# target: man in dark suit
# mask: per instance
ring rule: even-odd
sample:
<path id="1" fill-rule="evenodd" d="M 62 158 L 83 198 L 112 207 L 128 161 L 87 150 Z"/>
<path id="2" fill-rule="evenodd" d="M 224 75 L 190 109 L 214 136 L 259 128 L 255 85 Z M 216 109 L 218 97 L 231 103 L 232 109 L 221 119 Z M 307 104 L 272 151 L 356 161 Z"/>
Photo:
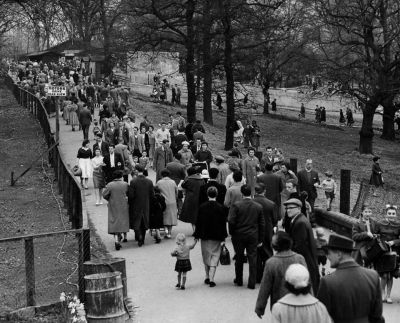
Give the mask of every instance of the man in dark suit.
<path id="1" fill-rule="evenodd" d="M 316 244 L 311 225 L 309 221 L 305 215 L 301 213 L 302 202 L 299 200 L 294 198 L 282 203 L 285 207 L 288 219 L 288 223 L 285 227 L 286 232 L 290 235 L 293 240 L 293 245 L 292 250 L 302 255 L 305 259 L 309 271 L 314 294 L 318 291 L 319 281 L 320 276 L 317 261 L 317 253 Z"/>
<path id="2" fill-rule="evenodd" d="M 130 228 L 135 231 L 135 238 L 138 242 L 138 246 L 141 247 L 144 243 L 146 231 L 149 227 L 150 205 L 154 198 L 154 191 L 153 182 L 149 179 L 144 176 L 144 169 L 141 165 L 136 165 L 136 169 L 138 173 L 137 177 L 131 180 L 129 187 L 128 194 Z"/>
<path id="3" fill-rule="evenodd" d="M 88 139 L 89 134 L 89 130 L 92 120 L 91 112 L 90 111 L 85 104 L 82 110 L 80 111 L 79 116 L 79 121 L 81 125 L 83 133 L 84 139 L 84 140 Z"/>
<path id="4" fill-rule="evenodd" d="M 128 146 L 129 142 L 129 131 L 125 126 L 125 125 L 124 121 L 120 120 L 118 124 L 119 124 L 118 128 L 116 129 L 115 134 L 116 142 L 118 142 L 119 143 L 121 139 L 123 140 L 123 144 Z"/>
<path id="5" fill-rule="evenodd" d="M 299 192 L 304 191 L 308 193 L 308 200 L 307 200 L 310 204 L 313 213 L 314 211 L 314 204 L 317 197 L 317 192 L 316 188 L 320 183 L 319 177 L 317 172 L 312 169 L 312 159 L 306 159 L 305 169 L 299 171 L 297 175 L 298 179 L 298 184 Z"/>
<path id="6" fill-rule="evenodd" d="M 238 286 L 243 286 L 243 264 L 245 259 L 244 252 L 246 250 L 249 267 L 248 289 L 255 289 L 256 279 L 256 275 L 257 247 L 261 247 L 264 239 L 265 226 L 264 217 L 262 211 L 262 206 L 251 199 L 251 187 L 247 185 L 243 185 L 241 188 L 241 192 L 243 196 L 243 200 L 235 203 L 231 206 L 228 217 L 229 229 L 232 236 L 232 241 L 236 256 L 235 265 L 235 276 L 234 283 Z"/>
<path id="7" fill-rule="evenodd" d="M 225 185 L 218 183 L 217 178 L 219 174 L 219 170 L 216 168 L 210 168 L 209 173 L 209 177 L 210 177 L 205 185 L 204 185 L 200 188 L 199 201 L 199 205 L 208 201 L 207 192 L 208 188 L 212 186 L 216 187 L 218 193 L 216 199 L 217 202 L 224 206 L 225 195 L 226 195 L 227 190 L 225 186 Z"/>
<path id="8" fill-rule="evenodd" d="M 277 175 L 272 172 L 273 164 L 266 164 L 265 173 L 256 178 L 258 183 L 262 183 L 265 187 L 265 197 L 275 203 L 278 209 L 278 214 L 279 214 L 281 203 L 281 193 L 283 189 L 283 184 L 281 178 Z"/>
<path id="9" fill-rule="evenodd" d="M 201 139 L 197 140 L 192 144 L 190 148 L 192 152 L 193 156 L 199 151 L 201 150 L 201 140 L 199 140 Z"/>
<path id="10" fill-rule="evenodd" d="M 273 166 L 274 164 L 274 159 L 273 148 L 269 146 L 267 147 L 266 148 L 266 155 L 261 159 L 260 164 L 261 170 L 264 171 L 267 165 L 270 164 Z"/>
<path id="11" fill-rule="evenodd" d="M 113 177 L 113 172 L 116 170 L 123 170 L 124 168 L 124 161 L 122 156 L 114 151 L 115 146 L 110 144 L 109 149 L 109 154 L 104 157 L 103 161 L 105 165 L 104 167 L 103 165 L 103 170 L 105 174 L 105 178 L 107 183 L 111 182 L 114 178 Z"/>
<path id="12" fill-rule="evenodd" d="M 346 322 L 353 322 L 384 323 L 385 321 L 382 315 L 382 298 L 379 277 L 376 271 L 364 268 L 357 264 L 351 256 L 351 254 L 354 249 L 354 242 L 347 238 L 332 234 L 329 239 L 328 243 L 325 247 L 327 251 L 327 257 L 330 261 L 331 267 L 337 269 L 332 273 L 322 278 L 317 296 L 318 299 L 324 304 L 335 323 Z"/>
<path id="13" fill-rule="evenodd" d="M 274 233 L 274 229 L 277 225 L 278 219 L 278 210 L 276 204 L 272 201 L 268 199 L 264 196 L 265 192 L 265 187 L 262 183 L 255 184 L 255 192 L 254 201 L 261 205 L 265 223 L 265 233 L 264 237 L 263 244 L 258 250 L 257 263 L 257 283 L 260 283 L 263 275 L 265 262 L 273 255 L 273 251 L 271 245 L 272 237 Z"/>
<path id="14" fill-rule="evenodd" d="M 93 146 L 93 151 L 92 149 L 93 155 L 94 158 L 95 154 L 95 150 L 100 149 L 101 155 L 104 157 L 109 154 L 109 144 L 102 140 L 102 135 L 103 134 L 99 133 L 96 138 L 96 142 Z"/>

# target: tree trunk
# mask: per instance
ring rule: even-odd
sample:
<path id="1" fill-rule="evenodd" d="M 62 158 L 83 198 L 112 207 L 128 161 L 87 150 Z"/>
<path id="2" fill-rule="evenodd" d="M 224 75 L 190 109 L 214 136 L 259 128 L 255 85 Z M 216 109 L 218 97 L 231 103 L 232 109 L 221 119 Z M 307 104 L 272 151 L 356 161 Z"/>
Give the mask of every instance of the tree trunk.
<path id="1" fill-rule="evenodd" d="M 228 150 L 232 149 L 233 145 L 233 138 L 235 117 L 234 102 L 234 82 L 232 62 L 232 51 L 231 18 L 229 12 L 229 7 L 230 1 L 226 0 L 221 0 L 223 7 L 223 15 L 222 19 L 224 28 L 224 40 L 225 44 L 224 53 L 224 66 L 226 81 L 226 99 L 227 113 L 226 132 L 225 145 L 224 149 Z"/>
<path id="2" fill-rule="evenodd" d="M 196 100 L 195 73 L 195 66 L 194 57 L 195 53 L 193 41 L 194 37 L 194 33 L 193 18 L 195 7 L 195 0 L 187 0 L 186 17 L 187 36 L 186 41 L 186 77 L 188 97 L 187 102 L 187 118 L 188 122 L 194 122 L 196 119 Z"/>
<path id="3" fill-rule="evenodd" d="M 211 38 L 210 34 L 211 24 L 210 14 L 211 8 L 211 0 L 206 0 L 204 4 L 203 17 L 204 20 L 203 25 L 203 39 L 202 43 L 203 61 L 203 114 L 204 122 L 213 125 L 212 105 L 212 75 L 211 52 Z"/>
<path id="4" fill-rule="evenodd" d="M 374 134 L 373 129 L 373 123 L 374 115 L 377 105 L 371 102 L 368 102 L 363 112 L 363 118 L 362 125 L 361 129 L 359 133 L 360 137 L 359 146 L 359 150 L 360 154 L 373 154 L 373 149 L 372 142 Z"/>
<path id="5" fill-rule="evenodd" d="M 394 120 L 395 116 L 396 108 L 393 103 L 393 102 L 392 98 L 389 102 L 389 100 L 384 100 L 387 102 L 382 102 L 383 110 L 383 131 L 381 137 L 382 139 L 389 140 L 395 140 L 395 135 Z"/>

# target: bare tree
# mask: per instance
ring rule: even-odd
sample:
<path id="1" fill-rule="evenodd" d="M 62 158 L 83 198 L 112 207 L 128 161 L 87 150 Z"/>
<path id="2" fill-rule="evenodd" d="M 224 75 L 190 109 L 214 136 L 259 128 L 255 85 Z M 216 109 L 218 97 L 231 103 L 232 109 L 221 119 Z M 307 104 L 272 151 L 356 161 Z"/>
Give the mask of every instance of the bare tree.
<path id="1" fill-rule="evenodd" d="M 331 80 L 341 83 L 341 92 L 348 93 L 362 102 L 363 110 L 363 120 L 360 132 L 359 152 L 363 154 L 369 154 L 373 152 L 372 142 L 374 134 L 372 126 L 376 108 L 381 104 L 384 108 L 384 115 L 383 119 L 384 129 L 382 138 L 394 140 L 394 119 L 395 107 L 393 101 L 400 88 L 400 57 L 399 53 L 400 35 L 400 2 L 393 0 L 315 0 L 314 10 L 319 14 L 315 27 L 319 32 L 319 48 L 322 59 L 324 70 Z"/>

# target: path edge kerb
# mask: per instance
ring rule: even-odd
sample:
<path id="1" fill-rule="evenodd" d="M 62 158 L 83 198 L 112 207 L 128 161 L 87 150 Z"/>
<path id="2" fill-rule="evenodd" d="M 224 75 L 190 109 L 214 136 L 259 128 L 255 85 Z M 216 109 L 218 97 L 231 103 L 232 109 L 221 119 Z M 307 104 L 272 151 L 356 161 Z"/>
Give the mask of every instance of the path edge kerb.
<path id="1" fill-rule="evenodd" d="M 88 218 L 88 213 L 85 194 L 76 176 L 72 173 L 70 165 L 65 160 L 65 155 L 58 145 L 49 151 L 49 160 L 54 170 L 58 185 L 58 193 L 62 195 L 65 209 L 67 209 L 73 229 L 89 229 Z M 9 73 L 1 73 L 4 77 L 5 84 L 15 97 L 19 105 L 29 110 L 40 124 L 49 149 L 55 142 L 55 130 L 50 121 L 50 118 L 41 101 L 32 94 L 19 86 Z M 49 133 L 47 135 L 45 128 L 47 128 Z M 80 194 L 77 196 L 77 191 Z"/>

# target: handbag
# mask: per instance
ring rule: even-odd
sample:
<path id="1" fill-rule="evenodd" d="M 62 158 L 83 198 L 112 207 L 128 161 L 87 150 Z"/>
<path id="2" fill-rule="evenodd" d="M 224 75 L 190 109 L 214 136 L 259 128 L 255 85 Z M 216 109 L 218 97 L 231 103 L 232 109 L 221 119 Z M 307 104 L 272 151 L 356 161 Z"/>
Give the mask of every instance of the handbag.
<path id="1" fill-rule="evenodd" d="M 230 255 L 229 251 L 225 245 L 224 243 L 223 245 L 221 245 L 220 262 L 221 265 L 230 265 L 231 261 Z"/>
<path id="2" fill-rule="evenodd" d="M 398 267 L 398 259 L 397 253 L 392 251 L 389 251 L 385 253 L 376 261 L 375 266 L 375 268 L 378 273 L 392 272 L 396 270 Z"/>
<path id="3" fill-rule="evenodd" d="M 80 165 L 75 165 L 72 169 L 72 174 L 73 172 L 74 176 L 80 176 L 82 175 L 82 171 L 80 167 L 78 166 Z"/>
<path id="4" fill-rule="evenodd" d="M 373 262 L 379 258 L 385 253 L 389 251 L 387 244 L 378 237 L 372 241 L 370 245 L 366 248 L 365 253 L 365 257 L 369 262 Z"/>

